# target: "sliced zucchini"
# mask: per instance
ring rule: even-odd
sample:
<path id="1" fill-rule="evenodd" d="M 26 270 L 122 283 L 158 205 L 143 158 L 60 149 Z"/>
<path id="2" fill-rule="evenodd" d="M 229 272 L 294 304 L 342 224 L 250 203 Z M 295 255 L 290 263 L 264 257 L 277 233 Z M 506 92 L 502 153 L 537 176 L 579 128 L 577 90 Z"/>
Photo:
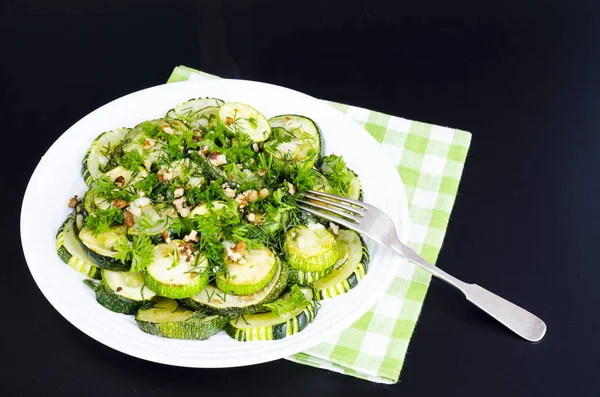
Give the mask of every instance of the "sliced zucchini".
<path id="1" fill-rule="evenodd" d="M 119 166 L 103 174 L 100 178 L 103 179 L 108 179 L 114 183 L 122 180 L 122 187 L 115 185 L 114 191 L 123 189 L 127 189 L 135 183 L 144 179 L 148 174 L 146 170 L 142 167 L 141 167 L 135 171 L 131 171 L 121 166 Z M 90 189 L 88 191 L 84 199 L 84 205 L 88 213 L 92 213 L 95 208 L 105 209 L 111 207 L 111 201 L 103 197 L 94 196 Z"/>
<path id="2" fill-rule="evenodd" d="M 333 271 L 334 267 L 335 266 L 331 266 L 321 271 L 306 272 L 301 270 L 295 269 L 290 269 L 288 281 L 291 284 L 296 284 L 305 286 L 311 284 L 317 280 L 329 274 Z"/>
<path id="3" fill-rule="evenodd" d="M 362 200 L 363 196 L 362 186 L 359 177 L 354 171 L 347 167 L 345 162 L 341 156 L 332 154 L 322 158 L 319 165 L 319 169 L 328 181 L 329 188 L 321 190 L 322 191 L 340 195 L 346 197 L 357 200 Z M 335 173 L 338 184 L 329 181 Z M 332 185 L 336 186 L 335 192 L 331 187 Z M 343 183 L 339 181 L 344 181 Z"/>
<path id="4" fill-rule="evenodd" d="M 114 312 L 125 314 L 134 314 L 143 304 L 156 296 L 156 293 L 150 290 L 145 284 L 143 276 L 141 272 L 132 273 L 130 272 L 118 272 L 102 269 L 102 280 L 95 289 L 97 303 Z"/>
<path id="5" fill-rule="evenodd" d="M 81 246 L 93 262 L 98 266 L 104 269 L 116 271 L 124 271 L 129 270 L 131 263 L 122 261 L 116 258 L 117 252 L 115 248 L 122 239 L 126 237 L 126 228 L 123 226 L 115 226 L 94 236 L 93 231 L 84 225 L 79 232 L 79 238 L 81 242 Z"/>
<path id="6" fill-rule="evenodd" d="M 75 219 L 75 214 L 70 214 L 58 230 L 56 237 L 56 248 L 58 255 L 65 263 L 86 276 L 91 278 L 100 279 L 100 270 L 89 257 L 83 249 L 75 232 L 75 227 L 74 223 Z"/>
<path id="7" fill-rule="evenodd" d="M 312 167 L 318 159 L 321 154 L 322 142 L 320 130 L 314 121 L 304 116 L 292 115 L 281 115 L 269 119 L 269 123 L 273 131 L 274 140 L 265 144 L 265 150 L 277 159 L 288 159 L 292 161 L 302 163 L 308 167 Z"/>
<path id="8" fill-rule="evenodd" d="M 98 136 L 94 141 L 86 153 L 82 162 L 82 175 L 88 187 L 92 181 L 100 177 L 109 162 L 111 154 L 114 151 L 115 147 L 121 143 L 125 136 L 130 130 L 129 128 L 117 128 L 117 129 L 105 132 Z"/>
<path id="9" fill-rule="evenodd" d="M 313 290 L 310 288 L 301 288 L 308 302 L 287 313 L 278 316 L 270 312 L 266 313 L 251 314 L 242 316 L 228 322 L 225 327 L 225 331 L 234 339 L 240 341 L 248 341 L 273 340 L 282 339 L 302 331 L 306 326 L 314 320 L 318 309 Z M 289 299 L 289 293 L 284 295 L 284 299 Z"/>
<path id="10" fill-rule="evenodd" d="M 204 216 L 211 212 L 220 212 L 223 208 L 227 207 L 227 203 L 223 201 L 213 201 L 210 209 L 206 203 L 200 204 L 193 209 L 190 214 L 191 218 L 198 216 Z"/>
<path id="11" fill-rule="evenodd" d="M 196 99 L 192 99 L 182 103 L 169 111 L 166 115 L 167 118 L 174 118 L 184 120 L 192 127 L 195 128 L 203 127 L 208 129 L 216 127 L 217 123 L 217 116 L 219 109 L 225 102 L 216 98 L 198 98 Z"/>
<path id="12" fill-rule="evenodd" d="M 252 142 L 262 142 L 268 139 L 271 133 L 271 127 L 265 116 L 252 107 L 243 103 L 233 102 L 228 102 L 220 107 L 217 120 L 219 128 L 233 134 L 244 134 L 248 136 Z"/>
<path id="13" fill-rule="evenodd" d="M 276 300 L 281 294 L 285 288 L 288 280 L 288 265 L 278 259 L 276 273 L 269 283 L 262 289 L 252 294 L 246 295 L 238 295 L 228 294 L 220 290 L 214 284 L 209 284 L 203 291 L 196 295 L 185 300 L 184 303 L 190 307 L 197 310 L 207 310 L 223 316 L 231 317 L 264 311 L 262 305 Z"/>
<path id="14" fill-rule="evenodd" d="M 140 329 L 145 332 L 157 336 L 176 339 L 201 340 L 206 339 L 222 330 L 227 322 L 227 318 L 217 315 L 208 315 L 202 312 L 197 312 L 186 309 L 180 305 L 177 301 L 170 299 L 161 297 L 151 303 L 148 307 L 144 307 L 138 311 L 135 319 Z"/>
<path id="15" fill-rule="evenodd" d="M 309 223 L 306 225 L 302 225 L 292 228 L 286 233 L 285 250 L 286 250 L 288 263 L 291 268 L 301 270 L 305 272 L 316 272 L 323 271 L 336 263 L 339 255 L 338 250 L 338 245 L 333 234 L 326 229 L 321 223 Z"/>
<path id="16" fill-rule="evenodd" d="M 225 250 L 225 259 L 228 269 L 228 273 L 219 273 L 216 278 L 216 285 L 220 290 L 229 294 L 242 295 L 247 295 L 252 294 L 264 288 L 274 277 L 279 259 L 275 256 L 273 252 L 264 246 L 246 247 L 241 255 L 241 260 L 238 253 L 232 251 L 234 243 L 224 242 Z"/>
<path id="17" fill-rule="evenodd" d="M 317 299 L 320 300 L 331 298 L 345 293 L 356 286 L 360 280 L 364 277 L 368 270 L 369 257 L 368 248 L 358 233 L 351 230 L 340 229 L 337 240 L 341 257 L 347 256 L 346 261 L 328 275 L 314 282 L 313 287 L 315 288 Z"/>
<path id="18" fill-rule="evenodd" d="M 129 227 L 127 231 L 128 235 L 144 235 L 149 236 L 152 243 L 157 245 L 165 242 L 163 232 L 166 231 L 167 235 L 171 238 L 172 232 L 170 228 L 172 221 L 177 215 L 173 207 L 164 208 L 164 206 L 156 205 L 151 204 L 149 199 L 144 197 L 134 200 L 130 205 L 128 209 L 131 214 L 132 212 L 134 222 L 133 226 Z"/>
<path id="19" fill-rule="evenodd" d="M 142 155 L 146 153 L 144 161 L 144 166 L 147 170 L 151 169 L 153 163 L 160 158 L 164 144 L 161 140 L 157 139 L 157 134 L 162 133 L 169 135 L 177 134 L 179 135 L 189 130 L 189 128 L 183 121 L 175 119 L 156 119 L 141 123 L 136 126 L 126 135 L 123 146 L 123 153 L 135 150 Z"/>
<path id="20" fill-rule="evenodd" d="M 347 197 L 355 200 L 359 200 L 362 201 L 363 199 L 363 194 L 362 185 L 360 180 L 357 174 L 353 171 L 349 169 L 348 170 L 354 174 L 354 176 L 349 185 L 348 190 Z"/>
<path id="21" fill-rule="evenodd" d="M 196 295 L 202 291 L 208 283 L 209 275 L 208 261 L 200 253 L 192 251 L 191 246 L 181 240 L 174 240 L 169 243 L 161 244 L 157 245 L 154 250 L 154 260 L 147 268 L 144 274 L 144 278 L 147 286 L 161 296 L 176 299 L 180 299 L 190 297 Z"/>

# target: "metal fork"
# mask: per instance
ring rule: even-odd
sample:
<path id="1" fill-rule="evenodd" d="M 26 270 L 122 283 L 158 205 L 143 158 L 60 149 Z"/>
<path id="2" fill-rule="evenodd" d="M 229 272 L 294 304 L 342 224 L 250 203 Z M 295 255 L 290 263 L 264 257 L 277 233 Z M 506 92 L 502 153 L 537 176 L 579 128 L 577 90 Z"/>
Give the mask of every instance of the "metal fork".
<path id="1" fill-rule="evenodd" d="M 541 319 L 522 308 L 498 296 L 475 284 L 468 284 L 456 278 L 430 263 L 418 255 L 415 251 L 401 243 L 397 236 L 396 229 L 392 221 L 384 212 L 373 206 L 363 202 L 321 192 L 309 191 L 298 201 L 298 208 L 315 215 L 351 229 L 368 237 L 376 242 L 389 247 L 405 258 L 458 289 L 465 295 L 466 299 L 494 318 L 521 337 L 529 341 L 536 342 L 543 338 L 547 329 L 546 325 Z"/>

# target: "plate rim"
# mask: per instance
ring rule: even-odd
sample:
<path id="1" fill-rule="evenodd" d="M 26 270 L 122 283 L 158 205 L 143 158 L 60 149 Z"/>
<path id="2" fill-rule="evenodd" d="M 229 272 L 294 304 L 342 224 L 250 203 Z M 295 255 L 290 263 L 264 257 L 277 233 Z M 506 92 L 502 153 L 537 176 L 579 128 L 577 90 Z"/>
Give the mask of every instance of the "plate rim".
<path id="1" fill-rule="evenodd" d="M 299 95 L 314 102 L 320 107 L 339 113 L 361 129 L 364 135 L 382 147 L 363 127 L 354 121 L 351 117 L 323 101 L 301 92 L 285 87 L 273 84 L 248 80 L 228 79 L 221 79 L 217 80 L 195 80 L 161 84 L 135 91 L 115 99 L 95 109 L 81 118 L 64 131 L 49 147 L 39 161 L 32 173 L 24 193 L 20 214 L 20 230 L 21 244 L 27 265 L 36 284 L 44 296 L 55 310 L 73 326 L 91 338 L 102 344 L 120 352 L 143 360 L 181 367 L 208 368 L 234 367 L 257 364 L 283 358 L 303 351 L 324 341 L 336 332 L 324 332 L 328 337 L 320 338 L 308 346 L 304 345 L 294 353 L 273 357 L 267 356 L 260 359 L 247 360 L 231 365 L 196 365 L 188 363 L 177 362 L 177 357 L 173 360 L 147 356 L 131 350 L 116 346 L 104 337 L 100 337 L 91 330 L 84 327 L 75 320 L 72 313 L 66 313 L 66 309 L 53 299 L 53 295 L 46 290 L 48 286 L 43 284 L 36 274 L 35 266 L 30 264 L 30 255 L 26 247 L 26 242 L 30 238 L 23 234 L 28 230 L 27 224 L 28 220 L 26 212 L 27 203 L 32 199 L 33 184 L 41 172 L 45 157 L 63 141 L 71 130 L 77 129 L 79 125 L 113 103 L 151 91 L 166 87 L 193 85 L 201 86 L 208 84 L 212 85 L 227 84 L 254 84 L 270 86 L 278 90 L 284 89 L 293 95 Z M 402 194 L 398 202 L 401 224 L 397 224 L 398 220 L 394 220 L 399 236 L 403 242 L 407 242 L 410 232 L 410 227 L 407 196 L 402 179 L 396 170 L 398 186 Z M 384 293 L 394 277 L 390 277 L 389 283 L 376 294 L 376 298 L 368 297 L 365 302 L 371 302 L 370 306 L 365 309 L 357 319 L 366 313 Z M 395 267 L 406 265 L 407 261 L 399 258 Z M 384 162 L 393 165 L 386 153 Z M 257 343 L 273 343 L 279 341 L 269 341 Z M 184 341 L 189 343 L 199 341 Z M 337 333 L 343 330 L 338 328 Z M 361 307 L 366 306 L 363 302 Z"/>

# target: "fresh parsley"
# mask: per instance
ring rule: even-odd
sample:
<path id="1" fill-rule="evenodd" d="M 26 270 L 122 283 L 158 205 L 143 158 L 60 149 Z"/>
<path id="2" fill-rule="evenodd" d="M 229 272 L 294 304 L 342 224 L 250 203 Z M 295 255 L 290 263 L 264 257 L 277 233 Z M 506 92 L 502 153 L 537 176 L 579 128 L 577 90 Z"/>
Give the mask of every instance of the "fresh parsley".
<path id="1" fill-rule="evenodd" d="M 124 263 L 131 261 L 131 265 L 130 272 L 139 272 L 145 269 L 154 260 L 154 246 L 148 236 L 142 235 L 134 235 L 132 241 L 129 241 L 123 237 L 115 247 L 117 253 L 115 257 L 119 260 Z"/>
<path id="2" fill-rule="evenodd" d="M 275 315 L 280 316 L 292 311 L 297 308 L 308 303 L 308 301 L 306 297 L 298 285 L 293 285 L 290 290 L 288 295 L 275 301 L 271 303 L 264 304 L 263 306 L 267 308 Z"/>
<path id="3" fill-rule="evenodd" d="M 103 232 L 107 231 L 110 227 L 118 225 L 122 225 L 124 222 L 124 218 L 123 214 L 121 210 L 113 207 L 110 207 L 106 209 L 98 209 L 92 214 L 87 217 L 85 221 L 88 228 L 92 230 L 93 235 L 96 236 Z"/>

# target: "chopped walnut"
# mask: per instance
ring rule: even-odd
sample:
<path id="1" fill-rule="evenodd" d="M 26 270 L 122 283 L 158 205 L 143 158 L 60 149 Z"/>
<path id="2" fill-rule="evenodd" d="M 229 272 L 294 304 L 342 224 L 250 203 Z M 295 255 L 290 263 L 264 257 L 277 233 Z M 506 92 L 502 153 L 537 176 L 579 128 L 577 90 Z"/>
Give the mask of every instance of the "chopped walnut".
<path id="1" fill-rule="evenodd" d="M 292 118 L 288 116 L 286 116 L 285 119 L 286 126 L 287 124 L 288 126 L 292 124 Z"/>
<path id="2" fill-rule="evenodd" d="M 68 205 L 69 208 L 73 208 L 77 205 L 78 201 L 77 196 L 75 195 L 69 200 Z"/>
<path id="3" fill-rule="evenodd" d="M 120 199 L 113 199 L 112 202 L 112 206 L 116 208 L 120 209 L 124 208 L 128 206 L 128 202 L 124 200 Z"/>
<path id="4" fill-rule="evenodd" d="M 288 190 L 289 194 L 293 195 L 296 194 L 297 191 L 296 186 L 289 182 L 287 182 L 288 186 Z"/>
<path id="5" fill-rule="evenodd" d="M 113 183 L 119 187 L 123 187 L 125 184 L 125 178 L 122 176 L 118 176 Z"/>
<path id="6" fill-rule="evenodd" d="M 186 198 L 187 197 L 182 197 L 173 201 L 173 204 L 181 217 L 188 217 L 190 213 L 190 211 L 189 207 L 185 206 Z"/>
<path id="7" fill-rule="evenodd" d="M 166 243 L 172 242 L 171 241 L 171 237 L 170 239 L 169 232 L 167 230 L 163 230 L 161 233 L 165 242 Z"/>
<path id="8" fill-rule="evenodd" d="M 160 128 L 161 130 L 170 135 L 172 135 L 175 131 L 168 125 L 162 125 Z"/>
<path id="9" fill-rule="evenodd" d="M 261 188 L 258 193 L 259 197 L 266 199 L 269 195 L 270 192 L 269 191 L 267 188 Z"/>
<path id="10" fill-rule="evenodd" d="M 189 244 L 185 242 L 178 242 L 177 245 L 177 249 L 179 256 L 180 260 L 184 262 L 188 262 L 192 259 L 192 255 L 194 250 L 192 246 Z"/>
<path id="11" fill-rule="evenodd" d="M 258 214 L 251 212 L 249 213 L 248 213 L 246 217 L 248 221 L 255 225 L 260 225 L 264 220 L 265 219 L 263 215 Z"/>
<path id="12" fill-rule="evenodd" d="M 191 230 L 191 232 L 185 236 L 184 235 L 183 241 L 187 242 L 191 242 L 196 243 L 199 241 L 199 236 L 196 230 Z"/>
<path id="13" fill-rule="evenodd" d="M 238 194 L 235 199 L 235 200 L 238 204 L 238 208 L 245 208 L 248 204 L 249 203 L 253 203 L 258 200 L 258 194 L 256 190 L 247 190 L 242 193 Z"/>
<path id="14" fill-rule="evenodd" d="M 223 189 L 225 195 L 229 198 L 235 198 L 236 196 L 236 190 L 230 188 L 228 184 L 224 183 L 226 184 L 222 184 L 221 186 Z"/>
<path id="15" fill-rule="evenodd" d="M 233 118 L 232 118 L 228 116 L 227 116 L 225 121 L 227 125 L 231 125 L 234 121 Z"/>
<path id="16" fill-rule="evenodd" d="M 257 173 L 260 176 L 265 176 L 266 174 L 266 169 L 264 168 L 262 168 L 258 170 Z"/>
<path id="17" fill-rule="evenodd" d="M 150 148 L 154 146 L 154 144 L 153 140 L 149 139 L 146 139 L 143 145 L 144 148 Z"/>
<path id="18" fill-rule="evenodd" d="M 218 166 L 223 165 L 227 163 L 227 160 L 225 155 L 220 153 L 221 152 L 213 152 L 208 156 L 210 164 L 214 166 Z"/>
<path id="19" fill-rule="evenodd" d="M 182 186 L 178 186 L 174 191 L 174 196 L 175 198 L 179 198 L 183 196 L 185 191 L 184 192 L 184 188 Z"/>
<path id="20" fill-rule="evenodd" d="M 203 156 L 207 156 L 209 153 L 209 147 L 208 145 L 204 145 L 200 148 L 199 153 Z"/>
<path id="21" fill-rule="evenodd" d="M 173 178 L 178 175 L 175 175 L 175 172 L 170 172 L 165 169 L 161 168 L 157 173 L 158 180 L 160 181 L 164 181 L 173 179 Z"/>
<path id="22" fill-rule="evenodd" d="M 123 213 L 124 217 L 124 226 L 129 227 L 133 226 L 134 222 L 133 214 L 132 213 L 128 211 L 124 211 Z"/>

